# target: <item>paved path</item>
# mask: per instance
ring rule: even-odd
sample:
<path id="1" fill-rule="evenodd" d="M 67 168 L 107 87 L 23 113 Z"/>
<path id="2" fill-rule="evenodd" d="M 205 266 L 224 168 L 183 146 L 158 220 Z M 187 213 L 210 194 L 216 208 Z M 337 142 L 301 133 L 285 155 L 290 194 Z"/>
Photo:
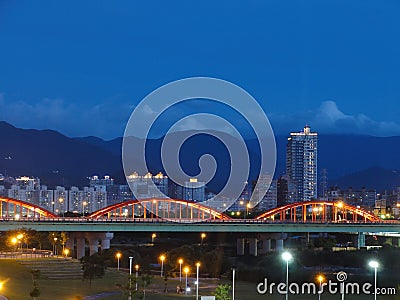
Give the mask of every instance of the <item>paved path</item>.
<path id="1" fill-rule="evenodd" d="M 101 299 L 105 297 L 113 295 L 120 294 L 120 292 L 107 292 L 103 293 L 97 294 L 94 295 L 86 296 L 82 299 L 87 300 L 94 300 Z"/>

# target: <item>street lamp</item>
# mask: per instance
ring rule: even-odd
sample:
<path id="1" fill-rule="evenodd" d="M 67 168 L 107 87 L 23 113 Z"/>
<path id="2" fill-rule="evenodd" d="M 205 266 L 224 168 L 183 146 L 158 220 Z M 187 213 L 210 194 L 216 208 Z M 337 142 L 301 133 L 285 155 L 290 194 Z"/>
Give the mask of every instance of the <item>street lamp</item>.
<path id="1" fill-rule="evenodd" d="M 23 234 L 18 234 L 17 237 L 17 239 L 19 243 L 19 247 L 21 252 L 22 252 L 22 240 L 24 236 Z"/>
<path id="2" fill-rule="evenodd" d="M 154 244 L 154 240 L 157 236 L 156 233 L 153 233 L 151 237 L 152 244 L 153 242 Z"/>
<path id="3" fill-rule="evenodd" d="M 14 246 L 14 252 L 16 252 L 17 248 L 16 250 L 17 247 L 18 239 L 15 237 L 14 236 L 11 240 L 11 242 Z"/>
<path id="4" fill-rule="evenodd" d="M 183 260 L 181 257 L 178 261 L 178 262 L 180 266 L 179 271 L 180 269 L 180 284 L 182 280 L 182 268 Z"/>
<path id="5" fill-rule="evenodd" d="M 137 264 L 135 265 L 136 275 L 135 273 L 136 277 L 135 275 L 136 279 L 136 283 L 135 286 L 136 292 L 138 289 L 138 277 L 139 265 Z"/>
<path id="6" fill-rule="evenodd" d="M 373 260 L 369 262 L 369 266 L 374 269 L 374 299 L 376 300 L 377 298 L 377 270 L 379 266 L 379 263 L 377 261 Z"/>
<path id="7" fill-rule="evenodd" d="M 163 277 L 163 273 L 164 263 L 165 257 L 166 259 L 165 255 L 160 255 L 159 259 L 161 260 L 161 274 L 160 272 L 161 277 Z"/>
<path id="8" fill-rule="evenodd" d="M 189 267 L 186 266 L 184 269 L 184 270 L 186 277 L 185 293 L 185 295 L 187 295 L 188 289 L 188 279 Z"/>
<path id="9" fill-rule="evenodd" d="M 249 213 L 249 209 L 251 208 L 251 204 L 249 203 L 247 203 L 246 206 L 246 213 L 245 220 L 246 218 L 247 217 Z"/>
<path id="10" fill-rule="evenodd" d="M 319 300 L 321 299 L 322 289 L 322 283 L 324 280 L 324 276 L 322 275 L 318 275 L 317 280 L 318 278 L 319 283 L 319 287 L 318 298 Z"/>
<path id="11" fill-rule="evenodd" d="M 53 240 L 54 241 L 53 246 L 53 254 L 56 255 L 57 255 L 56 250 L 56 243 L 58 239 L 57 237 L 54 237 Z"/>
<path id="12" fill-rule="evenodd" d="M 289 262 L 292 258 L 292 254 L 286 251 L 282 253 L 282 258 L 286 263 L 286 295 L 285 299 L 288 300 L 289 288 Z"/>
<path id="13" fill-rule="evenodd" d="M 196 278 L 197 276 L 196 281 L 196 300 L 198 300 L 199 292 L 198 294 L 199 284 L 199 272 L 200 262 L 197 262 L 196 265 Z"/>
<path id="14" fill-rule="evenodd" d="M 117 252 L 115 256 L 116 256 L 117 260 L 117 270 L 120 270 L 120 259 L 122 256 L 123 255 L 119 252 Z"/>
<path id="15" fill-rule="evenodd" d="M 129 257 L 129 295 L 128 300 L 131 300 L 132 298 L 132 263 L 133 257 Z"/>
<path id="16" fill-rule="evenodd" d="M 204 238 L 206 238 L 206 233 L 201 233 L 201 246 L 203 243 Z"/>
<path id="17" fill-rule="evenodd" d="M 69 249 L 64 249 L 64 253 L 65 257 L 68 257 L 69 253 Z"/>
<path id="18" fill-rule="evenodd" d="M 236 270 L 234 266 L 232 269 L 232 300 L 235 300 L 235 274 Z"/>

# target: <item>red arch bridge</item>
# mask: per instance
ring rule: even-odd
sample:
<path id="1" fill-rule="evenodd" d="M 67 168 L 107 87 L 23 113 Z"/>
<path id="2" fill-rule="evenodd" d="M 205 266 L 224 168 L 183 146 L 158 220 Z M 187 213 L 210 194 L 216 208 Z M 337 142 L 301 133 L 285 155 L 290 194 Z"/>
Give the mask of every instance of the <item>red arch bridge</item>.
<path id="1" fill-rule="evenodd" d="M 150 198 L 152 199 L 132 200 L 119 203 L 103 208 L 88 215 L 83 219 L 123 219 L 128 221 L 157 219 L 161 221 L 188 222 L 197 222 L 217 220 L 236 220 L 214 209 L 195 202 L 165 198 Z M 290 204 L 275 208 L 267 211 L 256 217 L 254 220 L 273 222 L 287 222 L 320 223 L 355 222 L 360 223 L 383 222 L 383 220 L 367 211 L 341 202 L 315 201 L 308 201 Z M 23 201 L 5 197 L 0 197 L 0 215 L 2 219 L 7 219 L 11 218 L 15 220 L 38 219 L 60 219 L 60 217 L 52 212 L 37 205 Z M 244 221 L 251 222 L 252 218 Z"/>
<path id="2" fill-rule="evenodd" d="M 89 245 L 90 253 L 96 252 L 99 247 L 106 249 L 110 247 L 110 241 L 113 237 L 113 232 L 222 232 L 235 234 L 237 238 L 237 251 L 239 255 L 244 253 L 244 246 L 247 239 L 251 255 L 256 255 L 261 240 L 263 245 L 263 251 L 270 249 L 271 239 L 276 240 L 276 250 L 283 249 L 283 241 L 286 237 L 286 233 L 341 233 L 357 234 L 357 246 L 365 245 L 365 234 L 392 234 L 400 236 L 400 222 L 392 221 L 385 221 L 362 209 L 339 202 L 314 201 L 295 203 L 272 209 L 253 219 L 235 219 L 199 203 L 172 199 L 155 199 L 132 200 L 112 205 L 92 213 L 87 216 L 74 218 L 57 216 L 52 212 L 30 203 L 0 196 L 0 231 L 22 228 L 29 228 L 40 231 L 63 231 L 68 232 L 70 237 L 67 247 L 74 250 L 74 255 L 79 258 L 85 254 L 85 242 Z"/>

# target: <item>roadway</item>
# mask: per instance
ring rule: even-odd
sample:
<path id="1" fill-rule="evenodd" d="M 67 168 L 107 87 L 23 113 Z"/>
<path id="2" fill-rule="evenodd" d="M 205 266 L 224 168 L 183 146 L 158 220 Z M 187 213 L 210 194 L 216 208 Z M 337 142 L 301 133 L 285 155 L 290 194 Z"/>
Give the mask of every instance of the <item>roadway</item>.
<path id="1" fill-rule="evenodd" d="M 323 222 L 319 223 L 287 222 L 255 220 L 212 220 L 195 222 L 188 220 L 182 220 L 177 222 L 159 219 L 118 219 L 97 219 L 75 218 L 58 218 L 56 219 L 14 220 L 15 219 L 0 219 L 0 231 L 14 230 L 18 228 L 30 228 L 37 231 L 54 231 L 77 232 L 196 232 L 253 233 L 305 233 L 303 232 L 318 233 L 322 232 L 331 233 L 357 233 L 361 232 L 376 233 L 400 233 L 400 222 L 363 223 L 359 222 L 327 223 Z"/>

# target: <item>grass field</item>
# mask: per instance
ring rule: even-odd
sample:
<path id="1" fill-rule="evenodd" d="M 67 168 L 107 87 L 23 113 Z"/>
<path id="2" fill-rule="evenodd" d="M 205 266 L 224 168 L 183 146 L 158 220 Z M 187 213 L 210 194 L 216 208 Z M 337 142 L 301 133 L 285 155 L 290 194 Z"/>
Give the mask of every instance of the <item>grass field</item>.
<path id="1" fill-rule="evenodd" d="M 78 296 L 82 297 L 104 293 L 113 292 L 116 294 L 110 295 L 106 295 L 95 299 L 114 300 L 120 300 L 124 299 L 116 286 L 116 283 L 125 284 L 127 281 L 127 273 L 113 269 L 107 269 L 104 278 L 93 280 L 91 288 L 88 282 L 83 282 L 78 279 L 54 280 L 41 278 L 38 282 L 41 293 L 40 300 L 73 300 Z M 0 281 L 8 279 L 0 293 L 6 296 L 11 300 L 25 300 L 30 299 L 29 293 L 32 288 L 32 282 L 30 269 L 14 260 L 6 260 L 0 260 Z M 175 290 L 179 280 L 171 278 L 168 282 L 168 290 L 171 294 L 164 294 L 164 280 L 158 277 L 155 277 L 146 294 L 146 300 L 175 299 L 195 299 L 193 295 L 188 296 L 175 294 Z M 283 300 L 286 298 L 282 295 L 258 295 L 256 291 L 256 283 L 237 282 L 235 291 L 236 295 L 235 300 L 256 300 L 260 299 Z M 221 282 L 201 280 L 200 290 L 199 295 L 211 295 L 214 290 L 216 285 Z M 302 296 L 290 295 L 289 299 L 294 300 L 305 300 L 318 299 L 318 295 L 308 295 Z M 373 299 L 373 295 L 365 295 L 357 296 L 346 295 L 346 300 L 364 300 Z M 327 300 L 340 299 L 340 295 L 324 295 L 320 299 Z M 400 296 L 379 296 L 378 299 L 383 300 L 399 300 Z M 43 260 L 43 264 L 46 264 L 46 260 Z"/>

